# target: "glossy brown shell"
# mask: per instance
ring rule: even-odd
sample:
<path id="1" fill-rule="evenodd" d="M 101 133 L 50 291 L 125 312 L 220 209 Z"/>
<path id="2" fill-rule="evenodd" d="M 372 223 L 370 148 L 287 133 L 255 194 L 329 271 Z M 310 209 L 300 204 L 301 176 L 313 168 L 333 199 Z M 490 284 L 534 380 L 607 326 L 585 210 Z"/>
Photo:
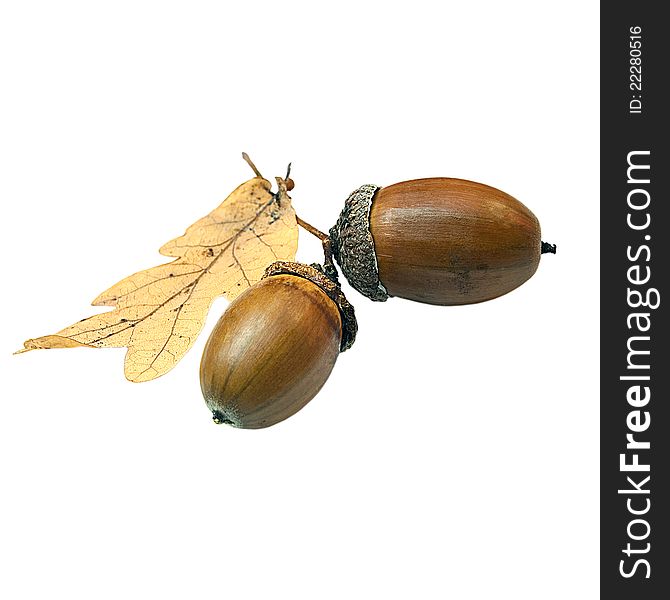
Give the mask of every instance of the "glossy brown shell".
<path id="1" fill-rule="evenodd" d="M 243 428 L 264 428 L 280 422 L 303 408 L 319 391 L 332 371 L 340 350 L 342 323 L 338 307 L 321 288 L 306 279 L 292 275 L 275 275 L 262 280 L 233 301 L 216 325 L 206 345 L 200 367 L 201 388 L 206 402 L 216 420 Z"/>
<path id="2" fill-rule="evenodd" d="M 451 305 L 475 303 L 498 297 L 518 287 L 533 275 L 537 268 L 541 253 L 540 227 L 537 219 L 530 210 L 512 196 L 490 186 L 466 180 L 447 178 L 432 178 L 408 181 L 382 188 L 376 193 L 371 206 L 369 224 L 374 244 L 380 280 L 390 295 L 432 304 Z"/>

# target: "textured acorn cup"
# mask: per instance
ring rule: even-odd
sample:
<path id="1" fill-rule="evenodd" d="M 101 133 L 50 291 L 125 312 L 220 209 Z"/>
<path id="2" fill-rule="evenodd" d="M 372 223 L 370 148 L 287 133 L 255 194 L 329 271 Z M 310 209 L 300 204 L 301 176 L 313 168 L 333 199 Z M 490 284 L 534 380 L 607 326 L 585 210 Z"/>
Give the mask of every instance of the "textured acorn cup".
<path id="1" fill-rule="evenodd" d="M 390 295 L 431 304 L 454 305 L 477 303 L 498 297 L 518 287 L 532 276 L 538 267 L 541 253 L 555 252 L 555 246 L 541 242 L 539 222 L 530 210 L 512 196 L 490 186 L 466 180 L 447 178 L 430 178 L 403 182 L 383 188 L 372 185 L 361 186 L 350 195 L 336 225 L 330 231 L 334 255 L 350 284 L 361 293 L 376 301 L 385 301 Z"/>
<path id="2" fill-rule="evenodd" d="M 299 411 L 318 393 L 332 371 L 338 355 L 353 344 L 357 327 L 353 310 L 337 285 L 316 268 L 298 263 L 276 262 L 267 269 L 264 278 L 233 301 L 215 326 L 205 347 L 200 368 L 200 382 L 204 398 L 217 423 L 224 423 L 241 428 L 257 429 L 274 425 Z"/>

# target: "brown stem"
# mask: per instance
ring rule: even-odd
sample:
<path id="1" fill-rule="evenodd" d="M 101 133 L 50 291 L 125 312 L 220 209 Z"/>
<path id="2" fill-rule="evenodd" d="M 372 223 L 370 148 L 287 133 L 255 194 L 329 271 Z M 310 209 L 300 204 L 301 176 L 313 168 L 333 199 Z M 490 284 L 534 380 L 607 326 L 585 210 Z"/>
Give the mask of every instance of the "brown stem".
<path id="1" fill-rule="evenodd" d="M 305 221 L 296 215 L 296 218 L 298 225 L 319 239 L 322 244 L 324 255 L 324 267 L 335 269 L 333 259 L 331 241 L 329 236 Z"/>
<path id="2" fill-rule="evenodd" d="M 242 152 L 242 158 L 244 159 L 254 172 L 256 176 L 261 178 L 263 177 L 249 156 L 246 152 Z"/>
<path id="3" fill-rule="evenodd" d="M 318 238 L 323 242 L 330 239 L 328 235 L 322 232 L 310 224 L 303 220 L 296 214 L 296 219 L 299 226 L 300 226 L 307 231 Z"/>

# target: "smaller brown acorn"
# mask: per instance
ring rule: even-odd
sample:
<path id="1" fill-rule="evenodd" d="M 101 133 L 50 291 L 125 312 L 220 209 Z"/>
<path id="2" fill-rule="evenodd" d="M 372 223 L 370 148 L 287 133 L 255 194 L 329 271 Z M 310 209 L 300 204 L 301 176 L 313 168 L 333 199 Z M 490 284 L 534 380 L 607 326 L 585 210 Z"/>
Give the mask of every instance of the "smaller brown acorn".
<path id="1" fill-rule="evenodd" d="M 205 347 L 200 368 L 200 382 L 205 401 L 217 423 L 224 423 L 240 428 L 258 429 L 274 425 L 299 411 L 317 394 L 331 373 L 339 353 L 349 348 L 354 342 L 357 326 L 353 310 L 337 284 L 313 266 L 287 262 L 277 262 L 268 267 L 264 278 L 233 301 L 215 326 Z"/>
<path id="2" fill-rule="evenodd" d="M 539 221 L 529 209 L 513 197 L 495 188 L 476 182 L 450 178 L 429 178 L 402 182 L 386 187 L 363 185 L 350 195 L 336 225 L 330 230 L 333 252 L 350 284 L 361 293 L 376 301 L 384 301 L 392 295 L 429 304 L 450 305 L 477 303 L 498 297 L 518 287 L 535 273 L 542 253 L 555 252 L 555 246 L 541 242 Z"/>

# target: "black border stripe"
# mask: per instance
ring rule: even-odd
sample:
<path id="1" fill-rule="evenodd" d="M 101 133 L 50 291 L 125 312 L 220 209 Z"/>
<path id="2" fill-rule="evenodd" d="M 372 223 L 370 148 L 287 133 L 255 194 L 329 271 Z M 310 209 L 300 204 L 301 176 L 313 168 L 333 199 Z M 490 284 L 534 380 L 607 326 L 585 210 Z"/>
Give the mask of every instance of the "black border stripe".
<path id="1" fill-rule="evenodd" d="M 662 3 L 642 2 L 617 3 L 603 2 L 601 6 L 601 553 L 601 597 L 609 599 L 629 598 L 635 600 L 670 598 L 670 564 L 668 518 L 670 507 L 670 434 L 668 380 L 670 368 L 669 332 L 665 315 L 670 298 L 667 283 L 667 207 L 670 203 L 669 174 L 670 100 L 667 96 L 670 52 L 670 32 L 661 15 Z M 662 302 L 657 309 L 630 306 L 638 301 L 636 290 L 646 298 L 651 289 L 657 289 Z M 634 389 L 628 402 L 627 391 L 638 384 L 652 393 L 646 406 L 634 406 L 636 397 Z M 631 171 L 633 183 L 627 181 L 628 155 L 634 151 L 650 152 L 630 157 L 637 163 L 646 163 L 650 169 Z M 638 54 L 631 27 L 641 27 L 641 72 L 631 68 Z M 621 471 L 621 453 L 629 465 L 635 460 L 650 466 L 650 471 Z M 627 433 L 637 442 L 650 442 L 650 449 L 627 448 Z M 647 193 L 650 200 L 649 207 L 633 211 L 628 204 L 630 192 L 633 204 L 643 205 Z M 647 493 L 617 493 L 633 487 L 627 477 Z M 641 100 L 641 113 L 630 113 L 631 100 Z M 621 377 L 649 376 L 648 382 L 620 379 Z M 639 226 L 651 219 L 647 228 L 636 230 L 627 223 L 629 213 L 632 225 Z M 628 343 L 634 348 L 650 354 L 629 354 Z M 652 277 L 645 283 L 630 283 L 647 277 L 647 266 Z M 638 365 L 649 365 L 648 369 L 629 367 L 629 359 Z M 649 320 L 630 314 L 649 313 Z M 638 331 L 651 322 L 649 332 Z M 628 543 L 634 552 L 625 553 Z M 635 573 L 625 578 L 621 572 Z M 641 78 L 641 90 L 635 88 Z"/>

